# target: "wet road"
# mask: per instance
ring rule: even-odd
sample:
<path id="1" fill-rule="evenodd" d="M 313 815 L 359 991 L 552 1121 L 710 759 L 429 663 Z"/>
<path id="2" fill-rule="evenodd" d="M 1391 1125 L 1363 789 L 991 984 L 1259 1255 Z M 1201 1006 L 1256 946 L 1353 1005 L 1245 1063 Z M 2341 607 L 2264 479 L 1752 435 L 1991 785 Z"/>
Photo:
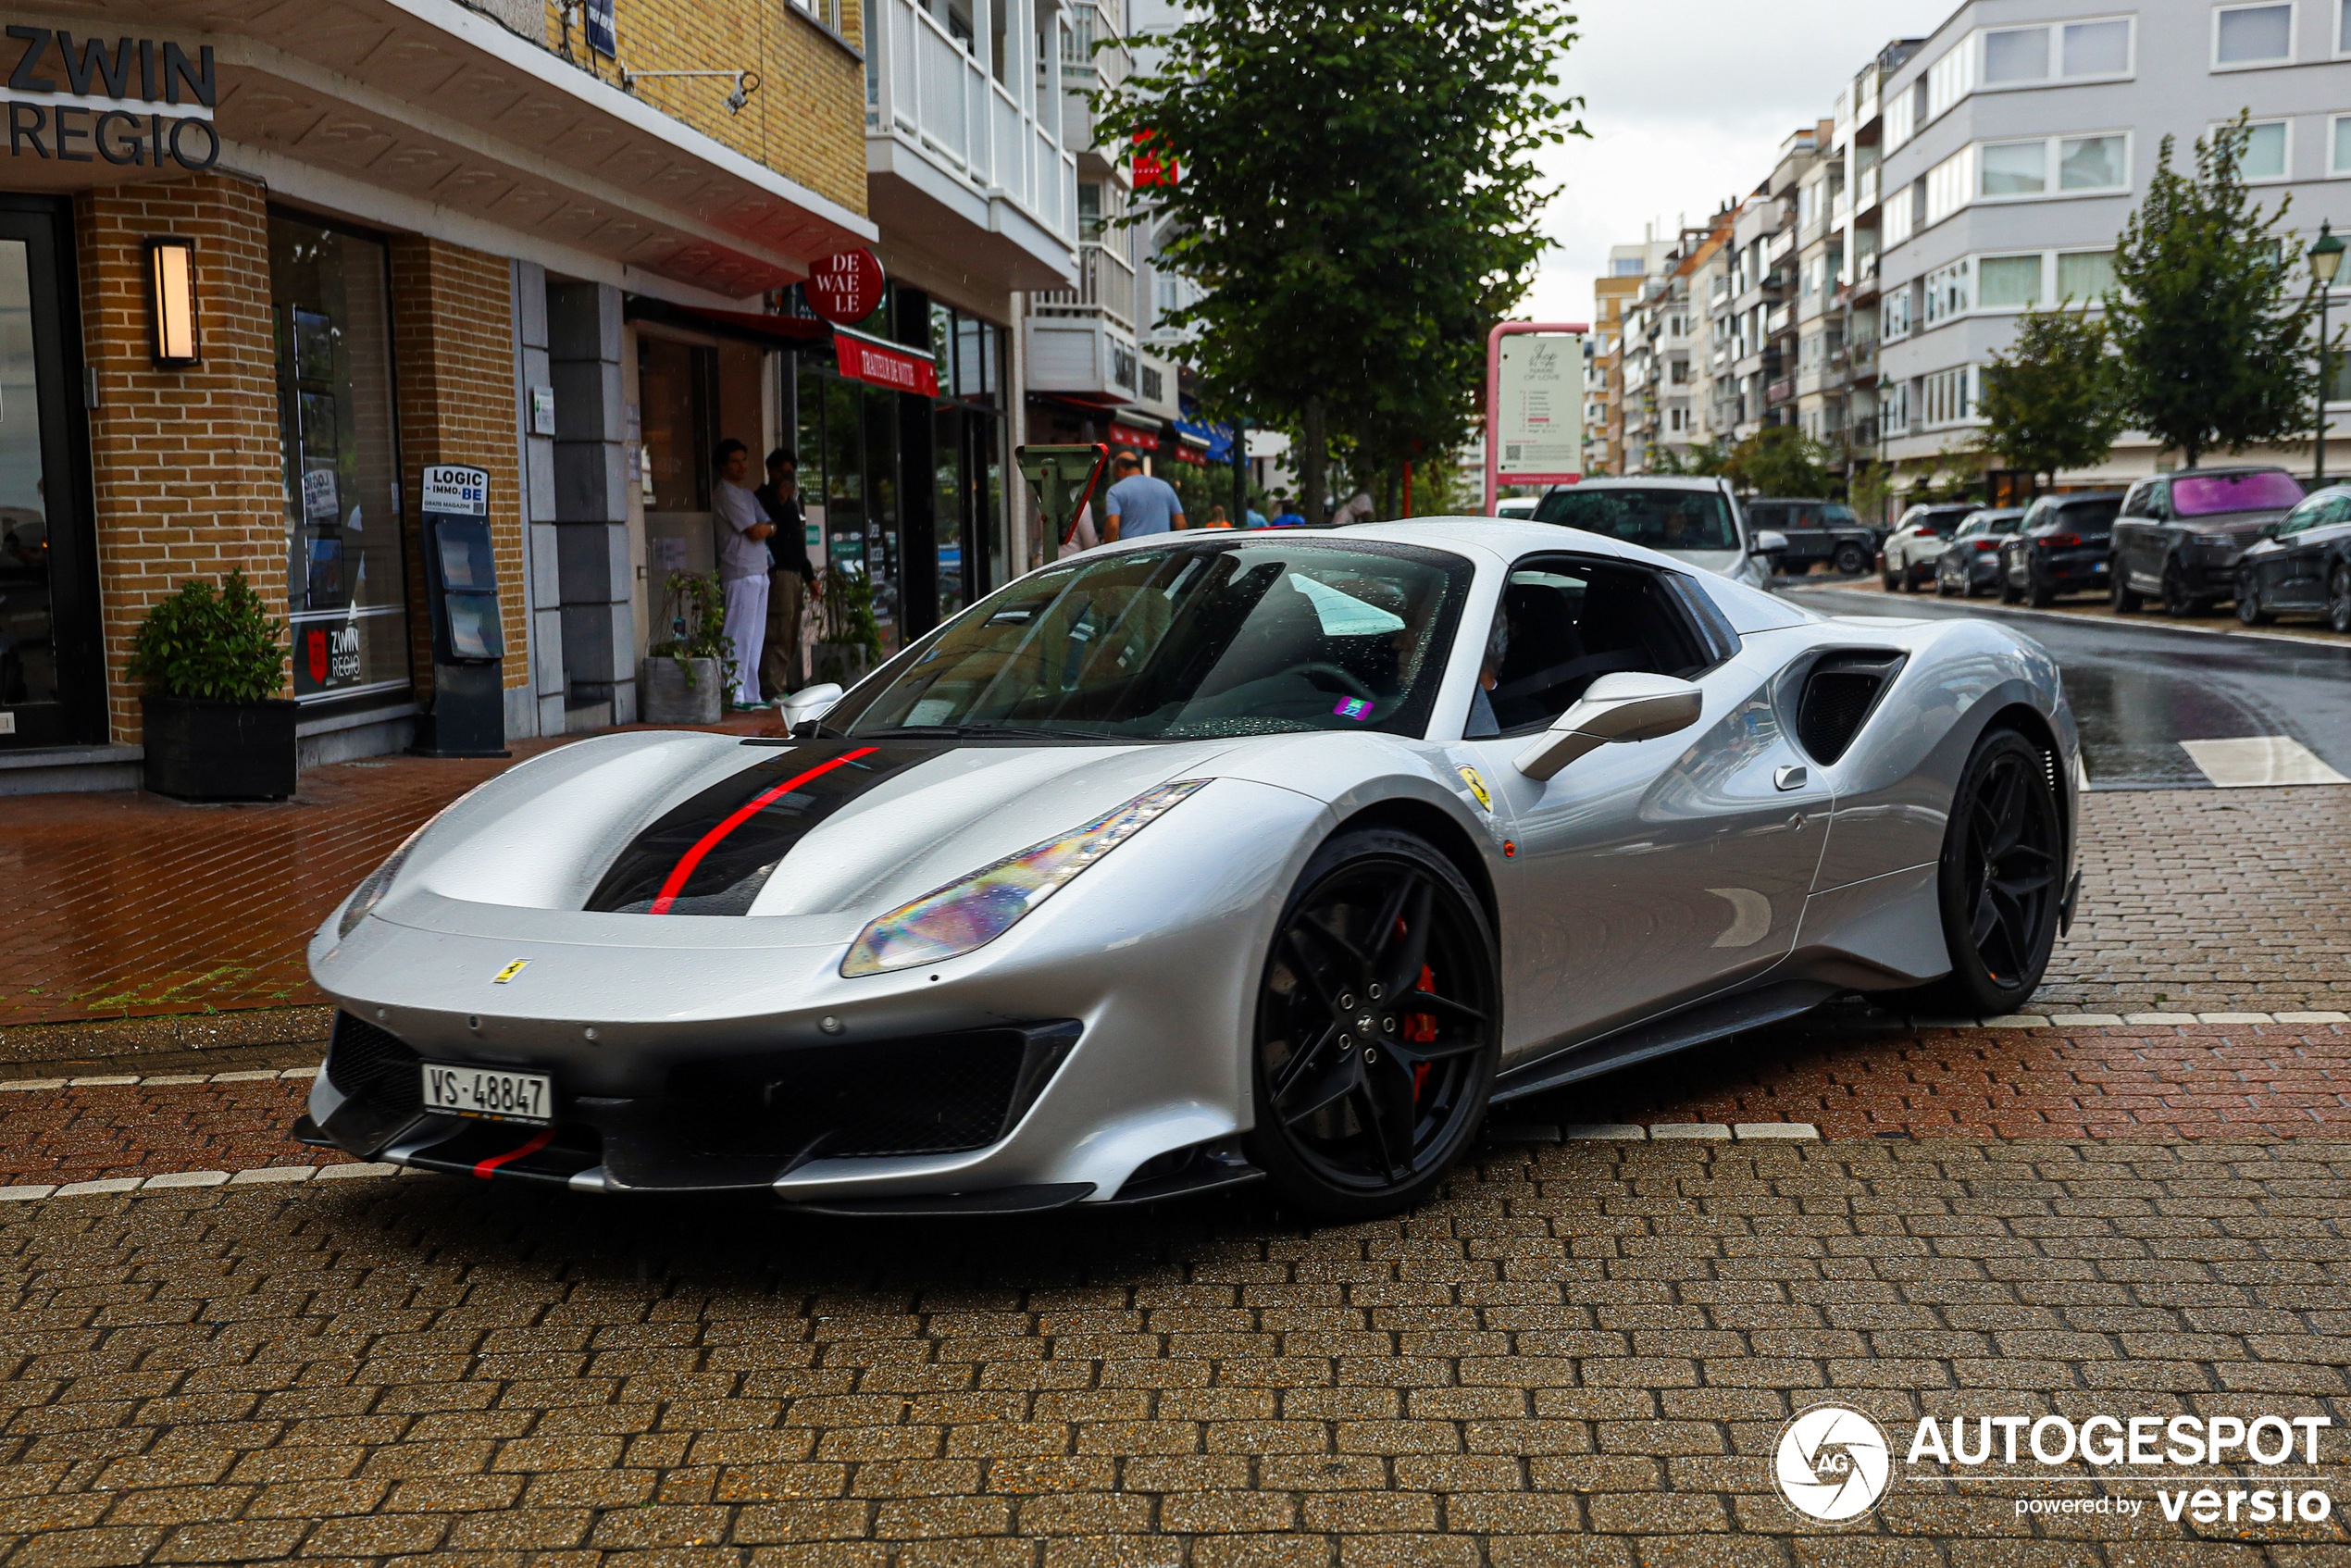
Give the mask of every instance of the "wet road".
<path id="1" fill-rule="evenodd" d="M 2300 760 L 2296 746 L 2192 748 L 2195 742 L 2282 738 L 2297 745 L 2333 773 L 2351 776 L 2351 651 L 2320 644 L 2206 634 L 2052 616 L 2001 616 L 1996 617 L 2039 641 L 2057 657 L 2082 731 L 2085 765 L 2093 789 L 2207 788 L 2226 778 L 2231 760 L 2248 757 Z M 1993 614 L 1984 606 L 1906 599 L 1897 604 L 1868 591 L 1786 590 L 1786 597 L 1823 615 L 1932 618 Z"/>

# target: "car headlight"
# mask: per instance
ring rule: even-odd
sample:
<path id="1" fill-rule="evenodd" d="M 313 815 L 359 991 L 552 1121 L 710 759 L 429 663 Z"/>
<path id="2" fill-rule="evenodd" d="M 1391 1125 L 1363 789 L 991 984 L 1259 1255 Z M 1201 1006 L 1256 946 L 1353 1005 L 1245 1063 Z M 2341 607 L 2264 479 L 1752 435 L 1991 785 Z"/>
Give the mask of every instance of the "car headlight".
<path id="1" fill-rule="evenodd" d="M 337 927 L 337 940 L 346 939 L 356 927 L 380 902 L 423 833 L 442 815 L 438 813 L 416 829 L 372 872 L 362 881 L 347 902 Z"/>
<path id="2" fill-rule="evenodd" d="M 840 968 L 846 978 L 929 964 L 965 953 L 992 941 L 1088 866 L 1209 781 L 1193 778 L 1159 786 L 1063 837 L 1025 849 L 875 919 L 863 929 Z"/>

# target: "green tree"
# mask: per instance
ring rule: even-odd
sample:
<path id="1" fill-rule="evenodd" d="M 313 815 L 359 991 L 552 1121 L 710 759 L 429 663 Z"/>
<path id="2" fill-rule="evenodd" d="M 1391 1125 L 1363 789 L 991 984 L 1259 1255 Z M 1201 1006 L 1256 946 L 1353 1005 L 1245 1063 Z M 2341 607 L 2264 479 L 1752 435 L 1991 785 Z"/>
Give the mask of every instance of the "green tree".
<path id="1" fill-rule="evenodd" d="M 1736 444 L 1720 469 L 1743 493 L 1765 496 L 1809 497 L 1824 495 L 1830 482 L 1823 449 L 1795 425 L 1773 425 L 1760 430 Z"/>
<path id="2" fill-rule="evenodd" d="M 2309 429 L 2315 389 L 2307 363 L 2314 300 L 2295 298 L 2289 288 L 2299 257 L 2282 224 L 2291 198 L 2266 214 L 2247 196 L 2240 164 L 2250 132 L 2243 113 L 2195 144 L 2196 172 L 2185 176 L 2171 168 L 2173 139 L 2165 136 L 2146 197 L 2125 224 L 2114 256 L 2116 292 L 2108 296 L 2108 329 L 2120 356 L 2126 418 L 2183 454 L 2189 468 L 2215 446 L 2237 452 L 2253 442 L 2293 442 Z"/>
<path id="3" fill-rule="evenodd" d="M 1983 372 L 1978 411 L 1985 422 L 1982 443 L 2007 468 L 2051 478 L 2060 469 L 2088 467 L 2105 460 L 2128 420 L 2105 322 L 2090 315 L 2087 306 L 2070 312 L 2061 305 L 2055 309 L 2028 311 L 2020 319 L 2015 338 L 2009 350 L 1993 354 Z"/>
<path id="4" fill-rule="evenodd" d="M 1887 504 L 1892 493 L 1893 470 L 1889 464 L 1864 459 L 1855 461 L 1848 481 L 1848 502 L 1855 512 L 1864 522 L 1880 523 L 1888 522 Z"/>
<path id="5" fill-rule="evenodd" d="M 1175 177 L 1151 188 L 1158 213 L 1175 222 L 1162 262 L 1203 287 L 1202 299 L 1168 319 L 1200 330 L 1187 351 L 1209 402 L 1296 431 L 1304 513 L 1320 516 L 1334 432 L 1350 434 L 1369 468 L 1387 472 L 1415 442 L 1433 452 L 1459 443 L 1483 369 L 1486 331 L 1522 298 L 1546 242 L 1536 221 L 1551 193 L 1531 161 L 1536 151 L 1584 131 L 1572 117 L 1582 102 L 1558 93 L 1557 63 L 1575 36 L 1563 0 L 1498 6 L 1487 0 L 1202 0 L 1160 44 L 1163 65 L 1098 96 L 1099 134 L 1141 145 Z"/>

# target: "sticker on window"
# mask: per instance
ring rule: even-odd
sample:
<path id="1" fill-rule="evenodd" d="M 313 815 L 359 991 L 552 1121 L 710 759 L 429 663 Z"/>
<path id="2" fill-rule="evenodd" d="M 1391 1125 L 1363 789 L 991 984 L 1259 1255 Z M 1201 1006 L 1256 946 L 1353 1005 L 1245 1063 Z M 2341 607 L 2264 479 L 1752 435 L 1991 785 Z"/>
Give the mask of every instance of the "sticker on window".
<path id="1" fill-rule="evenodd" d="M 1290 573 L 1288 581 L 1312 603 L 1324 635 L 1336 637 L 1387 634 L 1405 629 L 1406 622 L 1397 615 L 1300 573 Z"/>
<path id="2" fill-rule="evenodd" d="M 1373 712 L 1374 703 L 1363 700 L 1353 698 L 1344 698 L 1336 704 L 1332 712 L 1338 716 L 1359 721 L 1366 717 Z"/>

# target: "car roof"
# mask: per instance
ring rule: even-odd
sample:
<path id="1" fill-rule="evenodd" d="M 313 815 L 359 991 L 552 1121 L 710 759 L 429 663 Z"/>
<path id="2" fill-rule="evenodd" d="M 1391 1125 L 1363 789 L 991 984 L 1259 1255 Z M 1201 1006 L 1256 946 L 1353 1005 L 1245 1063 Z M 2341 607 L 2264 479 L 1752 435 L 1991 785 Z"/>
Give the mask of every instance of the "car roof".
<path id="1" fill-rule="evenodd" d="M 1631 476 L 1598 476 L 1583 479 L 1573 485 L 1555 485 L 1545 492 L 1546 496 L 1564 491 L 1629 488 L 1655 489 L 1659 488 L 1712 492 L 1719 492 L 1724 481 L 1716 476 L 1635 475 Z"/>
<path id="2" fill-rule="evenodd" d="M 2091 502 L 2121 499 L 2127 492 L 2121 490 L 2104 490 L 2092 492 L 2069 492 L 2036 498 L 2059 506 Z"/>
<path id="3" fill-rule="evenodd" d="M 2172 479 L 2234 473 L 2282 473 L 2293 478 L 2293 471 L 2280 464 L 2231 464 L 2206 466 L 2151 476 L 2157 479 Z"/>
<path id="4" fill-rule="evenodd" d="M 1836 504 L 1819 497 L 1756 497 L 1750 499 L 1748 504 L 1779 503 L 1810 504 Z"/>

